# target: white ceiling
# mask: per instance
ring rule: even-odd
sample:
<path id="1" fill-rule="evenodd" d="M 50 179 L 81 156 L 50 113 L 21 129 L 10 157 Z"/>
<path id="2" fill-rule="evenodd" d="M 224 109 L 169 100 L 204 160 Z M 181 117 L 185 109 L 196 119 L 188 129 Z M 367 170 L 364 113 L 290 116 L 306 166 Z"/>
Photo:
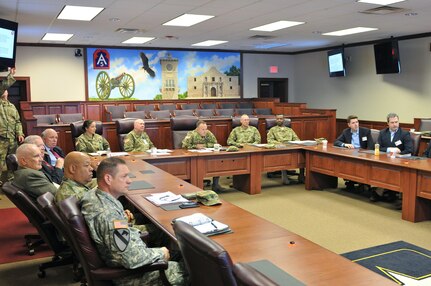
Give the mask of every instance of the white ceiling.
<path id="1" fill-rule="evenodd" d="M 375 40 L 431 32 L 431 0 L 410 0 L 390 5 L 392 6 L 407 9 L 403 12 L 384 15 L 374 15 L 359 13 L 365 10 L 380 7 L 377 5 L 358 3 L 354 0 L 93 0 L 89 1 L 79 0 L 72 1 L 58 0 L 0 0 L 0 18 L 11 20 L 19 23 L 18 43 L 48 43 L 41 40 L 45 33 L 74 33 L 73 37 L 65 45 L 90 46 L 129 46 L 120 42 L 134 36 L 156 37 L 156 39 L 138 46 L 148 48 L 154 47 L 196 49 L 192 44 L 207 40 L 226 40 L 228 43 L 211 47 L 209 49 L 279 52 L 295 52 Z M 71 5 L 104 7 L 105 8 L 92 22 L 85 22 L 55 19 L 65 4 Z M 214 15 L 214 18 L 188 28 L 164 26 L 162 24 L 184 13 Z M 250 31 L 249 29 L 280 20 L 302 21 L 306 24 L 273 32 L 264 32 Z M 321 33 L 350 28 L 357 26 L 373 27 L 380 30 L 355 35 L 339 37 L 322 36 Z M 284 43 L 286 46 L 264 50 L 255 48 L 258 44 Z M 139 33 L 126 33 L 114 32 L 119 28 L 141 29 Z M 274 36 L 272 39 L 249 39 L 254 35 Z M 414 16 L 406 16 L 406 13 L 418 13 Z M 111 21 L 112 18 L 119 18 L 117 22 Z"/>

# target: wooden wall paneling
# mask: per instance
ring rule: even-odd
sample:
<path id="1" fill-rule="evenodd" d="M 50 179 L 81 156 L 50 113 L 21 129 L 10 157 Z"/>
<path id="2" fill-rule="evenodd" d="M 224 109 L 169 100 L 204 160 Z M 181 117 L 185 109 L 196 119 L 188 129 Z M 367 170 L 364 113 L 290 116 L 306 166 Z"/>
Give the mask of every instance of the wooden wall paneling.
<path id="1" fill-rule="evenodd" d="M 225 146 L 227 145 L 227 139 L 232 129 L 232 121 L 229 119 L 222 119 L 218 120 L 210 120 L 206 121 L 209 130 L 214 134 L 217 139 L 217 142 L 222 145 Z"/>
<path id="2" fill-rule="evenodd" d="M 96 103 L 92 104 L 86 104 L 85 107 L 84 117 L 85 119 L 89 119 L 97 121 L 103 121 L 102 111 L 102 107 L 100 104 Z"/>
<path id="3" fill-rule="evenodd" d="M 78 101 L 77 103 L 72 103 L 64 104 L 64 107 L 62 112 L 60 113 L 81 113 L 80 105 Z"/>
<path id="4" fill-rule="evenodd" d="M 303 127 L 302 132 L 303 130 L 302 140 L 312 140 L 316 138 L 319 138 L 317 137 L 318 131 L 317 133 L 318 128 L 317 121 L 309 119 L 303 121 Z"/>
<path id="5" fill-rule="evenodd" d="M 116 129 L 116 127 L 114 123 L 108 123 L 103 125 L 103 137 L 108 141 L 110 145 L 111 151 L 115 152 L 119 152 L 120 150 L 117 134 Z"/>
<path id="6" fill-rule="evenodd" d="M 56 114 L 63 113 L 62 110 L 63 110 L 63 106 L 61 105 L 50 105 L 49 107 L 48 105 L 47 112 L 44 114 Z"/>
<path id="7" fill-rule="evenodd" d="M 32 111 L 33 109 L 33 114 L 31 115 L 42 115 L 49 114 L 49 112 L 47 110 L 48 106 L 33 106 Z"/>
<path id="8" fill-rule="evenodd" d="M 303 123 L 300 121 L 292 120 L 291 123 L 291 127 L 295 132 L 297 135 L 301 140 L 305 140 L 304 136 L 303 127 Z"/>

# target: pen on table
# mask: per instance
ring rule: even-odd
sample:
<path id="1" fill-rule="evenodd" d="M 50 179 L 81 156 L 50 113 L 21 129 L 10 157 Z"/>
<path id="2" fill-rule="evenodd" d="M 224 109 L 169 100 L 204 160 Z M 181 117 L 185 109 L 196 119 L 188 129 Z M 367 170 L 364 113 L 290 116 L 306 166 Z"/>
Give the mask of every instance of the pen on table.
<path id="1" fill-rule="evenodd" d="M 180 196 L 176 198 L 171 200 L 172 201 L 176 201 L 182 198 L 180 197 L 182 196 Z"/>
<path id="2" fill-rule="evenodd" d="M 212 220 L 211 223 L 211 225 L 213 225 L 215 229 L 218 229 L 216 225 L 214 224 L 214 220 Z"/>
<path id="3" fill-rule="evenodd" d="M 164 195 L 166 196 L 163 196 L 159 198 L 160 200 L 166 198 L 170 196 L 168 195 Z"/>

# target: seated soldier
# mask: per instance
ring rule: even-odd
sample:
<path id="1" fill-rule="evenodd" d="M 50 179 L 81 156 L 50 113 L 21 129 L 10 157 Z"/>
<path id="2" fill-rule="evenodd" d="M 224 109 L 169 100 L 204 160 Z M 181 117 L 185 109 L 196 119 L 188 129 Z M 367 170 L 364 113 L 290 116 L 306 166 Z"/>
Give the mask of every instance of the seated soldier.
<path id="1" fill-rule="evenodd" d="M 42 168 L 42 156 L 39 148 L 34 144 L 25 143 L 18 147 L 16 153 L 18 164 L 18 169 L 14 173 L 14 177 L 13 184 L 28 194 L 35 202 L 38 197 L 47 192 L 51 192 L 54 196 L 57 191 L 57 189 L 49 178 L 44 173 L 39 170 Z"/>
<path id="2" fill-rule="evenodd" d="M 268 131 L 267 138 L 267 142 L 270 144 L 285 144 L 289 142 L 287 141 L 296 141 L 300 140 L 299 138 L 294 131 L 294 130 L 286 126 L 284 126 L 284 115 L 280 114 L 276 115 L 276 126 L 274 126 Z M 282 170 L 282 180 L 283 184 L 289 184 L 290 182 L 287 175 L 287 171 L 286 170 Z"/>
<path id="3" fill-rule="evenodd" d="M 248 115 L 245 114 L 240 117 L 241 126 L 235 127 L 231 132 L 228 138 L 227 143 L 228 145 L 232 145 L 238 147 L 242 147 L 246 144 L 257 144 L 261 143 L 261 137 L 259 132 L 257 128 L 249 125 L 250 120 Z"/>
<path id="4" fill-rule="evenodd" d="M 134 129 L 128 133 L 124 139 L 124 150 L 127 152 L 143 152 L 154 147 L 154 145 L 145 131 L 145 124 L 144 120 L 140 119 L 137 119 L 134 123 Z"/>
<path id="5" fill-rule="evenodd" d="M 97 174 L 97 181 L 98 187 L 91 190 L 83 196 L 81 210 L 89 229 L 90 234 L 95 243 L 101 257 L 106 264 L 111 267 L 115 267 L 120 265 L 128 269 L 132 269 L 161 260 L 170 260 L 170 252 L 166 247 L 156 248 L 149 248 L 140 238 L 139 230 L 127 223 L 127 219 L 124 214 L 124 210 L 118 198 L 128 193 L 128 187 L 131 181 L 128 175 L 129 169 L 123 160 L 115 157 L 111 157 L 102 161 L 98 167 Z M 161 285 L 161 280 L 158 271 L 154 271 L 145 273 L 141 275 L 135 275 L 113 281 L 115 285 Z M 167 278 L 172 285 L 188 285 L 188 276 L 182 263 L 168 261 L 168 268 L 165 272 Z"/>
<path id="6" fill-rule="evenodd" d="M 208 130 L 207 125 L 204 120 L 199 120 L 196 124 L 196 129 L 188 132 L 186 136 L 182 142 L 182 148 L 190 149 L 194 149 L 213 148 L 215 143 L 217 145 L 217 140 L 211 131 Z M 226 191 L 227 190 L 219 185 L 219 176 L 213 177 L 212 190 L 216 192 Z"/>

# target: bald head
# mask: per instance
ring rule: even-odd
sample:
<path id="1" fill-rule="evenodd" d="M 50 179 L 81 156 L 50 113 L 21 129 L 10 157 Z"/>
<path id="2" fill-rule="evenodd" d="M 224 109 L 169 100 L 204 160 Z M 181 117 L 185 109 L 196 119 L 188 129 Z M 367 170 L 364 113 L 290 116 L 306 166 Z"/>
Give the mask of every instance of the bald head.
<path id="1" fill-rule="evenodd" d="M 41 162 L 42 164 L 42 159 L 39 147 L 34 144 L 28 143 L 24 143 L 18 147 L 16 153 L 18 164 L 20 167 L 24 168 L 28 168 L 36 170 L 40 170 L 42 167 Z"/>
<path id="2" fill-rule="evenodd" d="M 248 127 L 249 125 L 249 116 L 245 114 L 243 114 L 240 119 L 241 125 L 244 127 Z"/>
<path id="3" fill-rule="evenodd" d="M 42 132 L 41 136 L 46 146 L 51 149 L 57 146 L 58 139 L 58 135 L 56 131 L 54 129 L 50 128 L 47 129 L 46 129 Z"/>
<path id="4" fill-rule="evenodd" d="M 142 133 L 145 129 L 145 124 L 144 120 L 140 119 L 138 119 L 134 121 L 134 131 L 138 133 Z"/>
<path id="5" fill-rule="evenodd" d="M 91 158 L 87 154 L 80 152 L 74 151 L 69 153 L 65 158 L 64 163 L 64 176 L 69 179 L 73 180 L 79 183 L 84 185 L 88 183 L 92 180 L 92 173 L 93 169 L 90 164 Z"/>

